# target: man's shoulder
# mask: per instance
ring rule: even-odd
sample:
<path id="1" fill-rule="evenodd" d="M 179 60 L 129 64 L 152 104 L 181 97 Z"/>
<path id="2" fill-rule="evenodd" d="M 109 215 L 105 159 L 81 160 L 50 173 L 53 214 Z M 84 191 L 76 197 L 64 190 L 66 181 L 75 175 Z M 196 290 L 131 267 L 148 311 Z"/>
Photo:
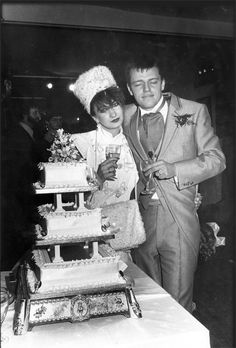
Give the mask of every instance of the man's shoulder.
<path id="1" fill-rule="evenodd" d="M 188 112 L 198 112 L 202 107 L 203 109 L 204 104 L 197 102 L 197 101 L 184 98 L 171 94 L 170 101 L 173 106 L 178 110 L 179 109 L 187 109 Z"/>
<path id="2" fill-rule="evenodd" d="M 14 124 L 8 131 L 7 136 L 8 134 L 8 138 L 12 140 L 12 139 L 16 138 L 21 140 L 26 138 L 27 140 L 29 136 L 29 134 L 27 132 L 19 122 L 18 124 Z"/>
<path id="3" fill-rule="evenodd" d="M 124 127 L 128 126 L 132 117 L 135 113 L 137 109 L 137 106 L 134 103 L 130 104 L 124 105 L 123 109 L 124 111 L 124 116 L 123 125 Z"/>
<path id="4" fill-rule="evenodd" d="M 181 108 L 181 106 L 187 106 L 197 108 L 201 107 L 203 104 L 196 101 L 192 99 L 188 99 L 174 95 L 172 95 L 172 98 L 176 98 L 177 102 Z"/>

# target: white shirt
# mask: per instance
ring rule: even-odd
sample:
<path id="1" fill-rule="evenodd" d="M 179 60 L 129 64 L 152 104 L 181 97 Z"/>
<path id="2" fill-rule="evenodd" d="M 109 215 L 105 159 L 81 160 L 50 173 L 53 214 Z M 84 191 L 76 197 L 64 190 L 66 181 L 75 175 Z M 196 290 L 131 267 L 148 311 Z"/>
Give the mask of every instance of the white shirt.
<path id="1" fill-rule="evenodd" d="M 155 113 L 158 109 L 162 103 L 163 101 L 163 96 L 162 96 L 157 104 L 151 109 L 147 111 L 148 110 L 143 109 L 140 107 L 139 107 L 141 115 L 141 118 L 144 114 L 151 113 Z M 162 114 L 164 121 L 164 125 L 166 122 L 166 120 L 168 112 L 168 104 L 165 100 L 165 102 L 161 110 L 160 111 L 161 115 Z"/>
<path id="2" fill-rule="evenodd" d="M 120 159 L 117 163 L 118 167 L 116 171 L 116 181 L 105 181 L 102 190 L 106 196 L 106 204 L 109 204 L 130 199 L 130 195 L 138 180 L 138 174 L 133 156 L 123 132 L 122 127 L 119 134 L 113 137 L 111 133 L 106 131 L 99 123 L 97 129 L 89 132 L 73 134 L 72 138 L 76 146 L 84 158 L 86 158 L 88 165 L 97 171 L 98 165 L 106 159 L 105 152 L 106 145 L 113 144 L 121 145 Z"/>
<path id="3" fill-rule="evenodd" d="M 161 113 L 163 117 L 164 123 L 165 125 L 166 121 L 168 112 L 168 104 L 165 100 L 165 102 L 160 112 Z M 162 96 L 157 104 L 150 110 L 148 110 L 148 113 L 155 113 L 158 109 L 162 103 L 163 101 L 163 96 Z M 147 114 L 147 110 L 145 110 L 140 107 L 139 106 L 141 117 L 145 114 Z M 158 198 L 156 191 L 152 197 L 152 199 L 158 199 Z M 174 178 L 174 179 L 177 185 L 178 182 L 178 179 L 176 175 Z"/>

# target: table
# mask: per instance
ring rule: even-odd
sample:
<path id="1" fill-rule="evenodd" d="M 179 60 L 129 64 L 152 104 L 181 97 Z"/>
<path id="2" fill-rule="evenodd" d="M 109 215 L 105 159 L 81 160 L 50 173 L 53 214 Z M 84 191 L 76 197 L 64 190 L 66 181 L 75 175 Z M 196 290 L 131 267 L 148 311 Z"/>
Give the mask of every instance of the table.
<path id="1" fill-rule="evenodd" d="M 79 323 L 68 323 L 70 322 L 37 326 L 23 336 L 14 336 L 12 329 L 12 323 L 14 312 L 12 305 L 11 305 L 2 327 L 3 336 L 7 336 L 7 340 L 2 343 L 2 348 L 46 348 L 50 347 L 55 348 L 73 348 L 77 347 L 84 348 L 166 348 L 210 348 L 210 344 L 209 331 L 179 304 L 161 287 L 150 278 L 135 265 L 129 262 L 127 271 L 125 271 L 126 275 L 132 276 L 135 282 L 134 292 L 142 310 L 143 318 L 127 318 L 119 315 L 93 319 Z M 4 280 L 4 271 L 1 279 Z"/>

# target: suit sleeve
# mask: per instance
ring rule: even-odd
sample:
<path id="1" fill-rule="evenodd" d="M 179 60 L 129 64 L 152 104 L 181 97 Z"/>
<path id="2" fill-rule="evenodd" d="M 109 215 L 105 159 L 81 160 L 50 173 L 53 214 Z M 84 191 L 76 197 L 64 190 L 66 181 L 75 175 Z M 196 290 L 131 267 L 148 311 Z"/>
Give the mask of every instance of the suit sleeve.
<path id="1" fill-rule="evenodd" d="M 220 147 L 219 138 L 215 135 L 213 127 L 211 125 L 211 119 L 208 110 L 206 106 L 202 104 L 199 110 L 194 134 L 195 138 L 196 157 L 194 158 L 183 160 L 175 163 L 176 167 L 176 175 L 177 179 L 175 182 L 179 190 L 198 184 L 203 181 L 217 175 L 222 172 L 225 168 L 225 157 Z"/>

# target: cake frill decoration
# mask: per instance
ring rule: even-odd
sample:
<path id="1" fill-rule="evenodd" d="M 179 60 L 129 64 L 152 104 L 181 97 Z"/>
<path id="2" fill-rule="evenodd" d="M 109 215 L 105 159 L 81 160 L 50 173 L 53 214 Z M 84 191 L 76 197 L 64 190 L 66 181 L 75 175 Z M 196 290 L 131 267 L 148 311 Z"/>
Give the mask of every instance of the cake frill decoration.
<path id="1" fill-rule="evenodd" d="M 58 129 L 53 143 L 49 149 L 50 153 L 51 151 L 51 156 L 50 156 L 48 161 L 51 162 L 71 162 L 78 161 L 82 159 L 82 157 L 80 153 L 74 143 L 71 137 L 71 134 L 67 133 L 62 129 Z"/>

